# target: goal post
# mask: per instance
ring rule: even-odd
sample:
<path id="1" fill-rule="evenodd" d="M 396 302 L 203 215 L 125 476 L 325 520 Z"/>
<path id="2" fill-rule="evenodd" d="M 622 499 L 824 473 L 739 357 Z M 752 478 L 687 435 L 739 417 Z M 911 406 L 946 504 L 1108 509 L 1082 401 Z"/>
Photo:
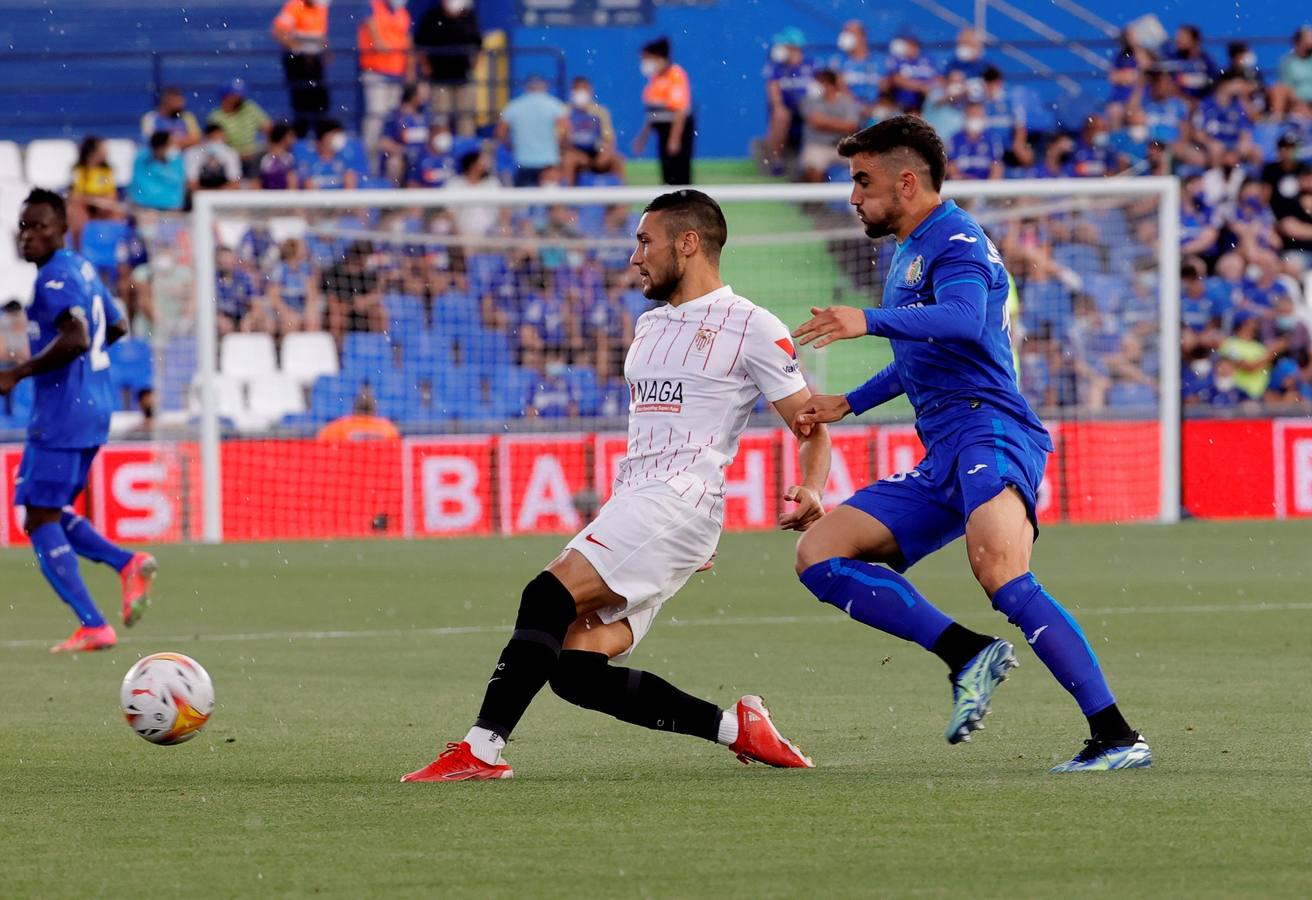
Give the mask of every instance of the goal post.
<path id="1" fill-rule="evenodd" d="M 323 247 L 341 248 L 364 240 L 379 268 L 422 280 L 417 268 L 437 258 L 468 301 L 475 321 L 438 323 L 437 288 L 398 290 L 398 304 L 420 301 L 421 325 L 411 325 L 392 308 L 383 333 L 399 368 L 413 351 L 414 327 L 435 338 L 435 381 L 423 382 L 423 410 L 395 398 L 402 433 L 397 493 L 405 526 L 384 525 L 380 534 L 426 534 L 410 524 L 420 507 L 416 439 L 494 435 L 496 463 L 479 462 L 494 480 L 508 473 L 521 443 L 513 433 L 590 435 L 582 460 L 592 467 L 577 495 L 606 495 L 603 455 L 614 452 L 606 437 L 623 430 L 622 418 L 592 402 L 560 417 L 525 418 L 513 407 L 491 412 L 498 386 L 550 365 L 550 354 L 519 339 L 517 319 L 493 321 L 499 302 L 476 295 L 474 260 L 513 260 L 529 281 L 509 276 L 500 290 L 550 293 L 573 278 L 574 258 L 607 258 L 601 292 L 612 302 L 621 290 L 623 255 L 632 250 L 631 233 L 599 232 L 595 224 L 612 211 L 621 220 L 668 188 L 653 186 L 496 190 L 368 190 L 321 192 L 198 192 L 191 215 L 196 369 L 192 395 L 198 422 L 198 489 L 190 516 L 202 541 L 221 542 L 237 510 L 224 510 L 225 443 L 232 434 L 220 361 L 216 256 L 237 246 L 236 233 L 265 231 L 260 260 L 239 260 L 262 286 L 279 251 L 267 234 L 271 223 L 295 221 Z M 1030 360 L 1050 380 L 1038 409 L 1059 440 L 1060 499 L 1048 514 L 1071 521 L 1178 520 L 1180 499 L 1179 186 L 1173 177 L 948 182 L 942 193 L 969 207 L 1007 258 L 1011 246 L 1024 262 L 1006 261 L 1019 286 L 1021 325 L 1015 334 L 1045 348 L 1040 352 L 1018 340 L 1023 383 Z M 877 305 L 892 249 L 866 239 L 847 205 L 848 185 L 751 184 L 698 187 L 723 204 L 730 229 L 722 264 L 725 281 L 793 327 L 813 304 Z M 831 393 L 852 388 L 890 358 L 886 341 L 871 339 L 800 354 L 817 388 Z M 862 418 L 860 452 L 869 456 L 866 476 L 879 476 L 905 461 L 914 438 L 905 401 Z M 569 369 L 597 368 L 588 378 L 598 392 L 616 364 L 602 362 L 606 333 L 578 322 Z M 299 433 L 280 420 L 241 423 L 241 437 L 276 442 L 291 434 L 312 435 L 315 389 L 308 384 Z M 473 367 L 480 372 L 471 403 L 436 412 L 455 371 Z M 492 236 L 462 234 L 446 226 L 470 209 L 491 210 L 500 227 Z M 1068 359 L 1067 340 L 1100 342 L 1089 360 Z M 1133 504 L 1099 504 L 1099 495 L 1132 497 Z M 1118 332 L 1125 334 L 1125 352 L 1105 349 Z M 359 340 L 338 338 L 342 359 Z M 471 359 L 485 344 L 497 362 Z M 328 490 L 347 491 L 342 469 Z M 612 359 L 623 349 L 616 325 Z M 420 223 L 419 230 L 398 230 L 400 221 Z M 507 485 L 493 489 L 505 507 Z M 313 454 L 291 464 L 314 466 Z"/>

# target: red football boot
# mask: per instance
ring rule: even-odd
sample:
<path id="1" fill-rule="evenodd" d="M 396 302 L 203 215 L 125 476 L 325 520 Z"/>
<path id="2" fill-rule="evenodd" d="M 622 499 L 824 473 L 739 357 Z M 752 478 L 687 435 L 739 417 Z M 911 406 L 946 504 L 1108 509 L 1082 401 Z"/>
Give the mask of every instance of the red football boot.
<path id="1" fill-rule="evenodd" d="M 402 776 L 401 782 L 440 782 L 474 780 L 490 780 L 509 779 L 513 777 L 513 768 L 505 763 L 487 764 L 473 754 L 469 743 L 463 741 L 458 743 L 447 743 L 446 748 L 435 761 L 421 769 Z"/>
<path id="2" fill-rule="evenodd" d="M 157 573 L 158 565 L 154 557 L 144 552 L 135 553 L 120 573 L 122 588 L 122 615 L 124 626 L 131 627 L 140 619 L 149 601 L 149 591 L 152 582 Z"/>
<path id="3" fill-rule="evenodd" d="M 117 642 L 116 634 L 111 625 L 106 624 L 98 627 L 81 626 L 66 640 L 50 648 L 50 653 L 95 651 L 114 647 Z"/>
<path id="4" fill-rule="evenodd" d="M 739 729 L 738 738 L 729 748 L 743 764 L 755 761 L 782 768 L 814 768 L 814 762 L 791 742 L 784 738 L 773 724 L 769 713 L 759 696 L 748 695 L 742 697 L 735 706 Z"/>

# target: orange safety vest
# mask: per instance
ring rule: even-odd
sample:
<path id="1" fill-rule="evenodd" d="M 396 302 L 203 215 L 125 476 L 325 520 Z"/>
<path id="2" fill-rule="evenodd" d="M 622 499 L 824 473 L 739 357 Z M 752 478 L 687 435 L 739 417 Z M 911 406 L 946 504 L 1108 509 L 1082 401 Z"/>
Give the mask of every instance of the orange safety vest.
<path id="1" fill-rule="evenodd" d="M 325 425 L 316 436 L 320 441 L 390 440 L 400 438 L 400 433 L 396 426 L 388 419 L 371 415 L 353 414 L 341 417 Z"/>
<path id="2" fill-rule="evenodd" d="M 678 64 L 672 64 L 651 78 L 643 90 L 642 99 L 649 112 L 649 118 L 653 121 L 671 121 L 673 112 L 689 112 L 691 105 L 691 89 L 687 73 Z"/>
<path id="3" fill-rule="evenodd" d="M 383 0 L 372 0 L 372 18 L 364 21 L 358 29 L 357 40 L 360 51 L 359 62 L 361 70 L 394 76 L 404 76 L 407 68 L 408 52 L 411 46 L 410 33 L 412 19 L 405 7 L 394 9 Z M 369 24 L 371 20 L 374 24 L 381 42 L 375 47 L 374 31 Z"/>
<path id="4" fill-rule="evenodd" d="M 328 29 L 328 7 L 318 4 L 311 6 L 303 0 L 288 0 L 273 22 L 281 29 L 302 37 L 325 37 Z"/>

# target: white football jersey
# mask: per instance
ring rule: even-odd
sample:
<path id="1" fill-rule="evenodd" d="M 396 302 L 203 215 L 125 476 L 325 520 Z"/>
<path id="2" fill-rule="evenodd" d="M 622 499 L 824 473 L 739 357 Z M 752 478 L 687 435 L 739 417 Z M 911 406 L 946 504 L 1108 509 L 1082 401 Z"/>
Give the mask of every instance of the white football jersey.
<path id="1" fill-rule="evenodd" d="M 677 307 L 661 306 L 639 317 L 623 371 L 630 391 L 628 453 L 618 467 L 613 492 L 618 495 L 655 480 L 662 481 L 691 504 L 718 518 L 723 516 L 724 470 L 733 458 L 754 406 L 762 394 L 771 403 L 807 388 L 788 329 L 775 315 L 738 295 L 727 285 Z"/>

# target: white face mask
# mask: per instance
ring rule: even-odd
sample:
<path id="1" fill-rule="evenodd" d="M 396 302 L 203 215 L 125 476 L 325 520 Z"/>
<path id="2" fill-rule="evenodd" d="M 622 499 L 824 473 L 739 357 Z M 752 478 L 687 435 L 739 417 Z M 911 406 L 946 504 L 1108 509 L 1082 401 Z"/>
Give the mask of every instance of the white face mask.
<path id="1" fill-rule="evenodd" d="M 640 71 L 644 77 L 650 78 L 656 75 L 660 69 L 660 63 L 656 60 L 652 58 L 643 58 L 640 63 Z"/>
<path id="2" fill-rule="evenodd" d="M 892 55 L 899 58 L 908 58 L 911 54 L 911 45 L 906 40 L 899 38 L 890 41 L 889 50 Z"/>
<path id="3" fill-rule="evenodd" d="M 1108 145 L 1110 138 L 1109 134 L 1105 132 L 1101 132 L 1093 135 L 1092 142 L 1093 146 L 1098 147 L 1103 147 Z"/>
<path id="4" fill-rule="evenodd" d="M 1218 390 L 1225 391 L 1229 391 L 1235 387 L 1235 379 L 1233 375 L 1217 376 L 1214 381 L 1215 386 Z"/>
<path id="5" fill-rule="evenodd" d="M 1249 52 L 1241 56 L 1238 61 L 1240 66 L 1244 68 L 1254 68 L 1257 64 L 1257 59 L 1255 53 Z"/>
<path id="6" fill-rule="evenodd" d="M 1195 360 L 1190 363 L 1190 368 L 1194 375 L 1201 377 L 1205 377 L 1210 372 L 1211 368 L 1210 360 L 1202 359 L 1200 360 Z"/>
<path id="7" fill-rule="evenodd" d="M 470 4 L 469 0 L 446 0 L 444 7 L 447 12 L 452 15 L 458 15 L 463 13 L 469 8 Z"/>
<path id="8" fill-rule="evenodd" d="M 591 91 L 584 89 L 577 89 L 572 92 L 571 97 L 573 105 L 580 108 L 588 106 L 592 101 L 592 95 Z"/>
<path id="9" fill-rule="evenodd" d="M 1135 125 L 1128 128 L 1128 133 L 1131 139 L 1137 143 L 1142 143 L 1146 141 L 1150 132 L 1146 125 Z"/>
<path id="10" fill-rule="evenodd" d="M 822 97 L 824 94 L 824 87 L 818 82 L 812 82 L 808 83 L 806 90 L 807 96 L 813 99 Z"/>
<path id="11" fill-rule="evenodd" d="M 771 48 L 770 57 L 773 62 L 782 64 L 788 60 L 789 56 L 789 50 L 787 46 L 783 45 L 776 45 Z"/>
<path id="12" fill-rule="evenodd" d="M 405 8 L 407 6 L 408 0 L 390 0 L 390 4 L 392 8 L 397 10 Z"/>
<path id="13" fill-rule="evenodd" d="M 584 256 L 582 252 L 576 251 L 569 251 L 566 256 L 567 266 L 572 269 L 581 269 L 584 263 Z"/>
<path id="14" fill-rule="evenodd" d="M 453 136 L 448 132 L 441 132 L 434 135 L 432 139 L 431 144 L 434 150 L 439 153 L 446 153 L 450 151 L 453 143 Z"/>
<path id="15" fill-rule="evenodd" d="M 970 117 L 965 120 L 964 124 L 965 130 L 969 133 L 978 135 L 984 131 L 986 124 L 986 119 L 979 117 Z"/>
<path id="16" fill-rule="evenodd" d="M 559 377 L 564 374 L 566 367 L 564 362 L 558 360 L 554 360 L 547 363 L 545 367 L 546 374 L 552 377 Z"/>
<path id="17" fill-rule="evenodd" d="M 849 53 L 855 49 L 859 43 L 857 35 L 849 31 L 842 31 L 838 37 L 837 41 L 837 45 L 840 50 L 845 53 Z"/>
<path id="18" fill-rule="evenodd" d="M 956 45 L 955 54 L 958 61 L 965 62 L 972 62 L 976 60 L 980 57 L 980 50 L 975 46 L 963 44 Z"/>
<path id="19" fill-rule="evenodd" d="M 345 147 L 347 143 L 347 138 L 344 133 L 338 132 L 330 137 L 329 146 L 334 153 L 340 153 Z"/>
<path id="20" fill-rule="evenodd" d="M 1245 271 L 1245 275 L 1248 280 L 1256 282 L 1261 280 L 1263 275 L 1263 271 L 1261 267 L 1257 265 L 1249 265 Z"/>

